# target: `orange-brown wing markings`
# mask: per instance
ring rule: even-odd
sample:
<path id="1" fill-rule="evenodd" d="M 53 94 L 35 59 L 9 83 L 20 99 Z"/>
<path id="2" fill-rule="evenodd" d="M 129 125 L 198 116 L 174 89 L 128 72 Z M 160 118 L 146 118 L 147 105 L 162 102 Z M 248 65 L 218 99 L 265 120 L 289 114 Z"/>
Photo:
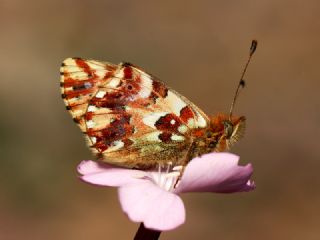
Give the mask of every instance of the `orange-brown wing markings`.
<path id="1" fill-rule="evenodd" d="M 94 96 L 89 100 L 89 104 L 85 116 L 86 131 L 94 152 L 100 154 L 105 161 L 127 167 L 135 167 L 150 166 L 160 162 L 167 162 L 171 161 L 176 163 L 185 157 L 192 142 L 190 134 L 190 130 L 196 128 L 204 128 L 207 124 L 207 117 L 188 100 L 172 90 L 166 87 L 162 82 L 155 79 L 148 74 L 139 69 L 128 64 L 120 64 L 111 77 L 99 87 Z"/>
<path id="2" fill-rule="evenodd" d="M 86 60 L 79 58 L 68 58 L 63 61 L 60 70 L 60 74 L 61 76 L 60 83 L 62 98 L 63 98 L 67 109 L 72 116 L 75 122 L 77 122 L 82 131 L 86 130 L 85 123 L 83 117 L 87 110 L 88 104 L 90 100 L 95 94 L 100 86 L 104 84 L 112 75 L 117 66 L 109 63 L 102 63 L 97 61 L 91 60 Z"/>

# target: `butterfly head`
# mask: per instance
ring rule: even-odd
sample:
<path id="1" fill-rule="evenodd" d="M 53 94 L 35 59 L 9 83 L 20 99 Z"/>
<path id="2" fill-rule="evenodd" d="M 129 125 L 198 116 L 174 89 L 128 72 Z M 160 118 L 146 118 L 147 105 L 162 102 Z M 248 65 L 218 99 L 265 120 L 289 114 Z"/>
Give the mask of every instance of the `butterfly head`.
<path id="1" fill-rule="evenodd" d="M 210 150 L 219 152 L 227 150 L 234 144 L 244 135 L 245 127 L 245 116 L 237 117 L 232 117 L 230 120 L 228 115 L 223 114 L 219 114 L 214 116 L 210 119 L 211 125 L 206 134 L 206 139 L 207 145 Z"/>

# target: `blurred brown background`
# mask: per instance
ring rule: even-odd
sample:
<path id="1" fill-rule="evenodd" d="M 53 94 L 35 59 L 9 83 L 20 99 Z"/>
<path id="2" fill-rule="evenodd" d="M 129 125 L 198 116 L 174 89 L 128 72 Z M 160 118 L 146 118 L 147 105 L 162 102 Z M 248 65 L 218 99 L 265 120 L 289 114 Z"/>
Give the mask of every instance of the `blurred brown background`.
<path id="1" fill-rule="evenodd" d="M 208 113 L 228 111 L 239 76 L 248 54 L 248 49 L 252 38 L 259 39 L 259 45 L 247 75 L 247 88 L 241 93 L 235 113 L 247 116 L 248 122 L 246 137 L 232 150 L 241 156 L 242 164 L 252 162 L 255 169 L 254 176 L 257 186 L 256 191 L 246 194 L 225 195 L 211 194 L 187 194 L 183 196 L 187 211 L 187 222 L 176 230 L 162 234 L 161 239 L 221 239 L 225 240 L 276 239 L 320 239 L 320 188 L 320 160 L 319 141 L 320 103 L 319 99 L 320 75 L 320 1 L 267 1 L 246 0 L 242 1 L 146 1 L 34 1 L 0 0 L 0 77 L 1 85 L 0 152 L 1 156 L 0 179 L 0 239 L 8 240 L 25 239 L 41 240 L 132 239 L 138 225 L 129 221 L 120 209 L 115 189 L 91 187 L 77 180 L 76 166 L 83 159 L 90 159 L 91 155 L 78 128 L 72 121 L 60 97 L 59 82 L 59 67 L 64 58 L 77 56 L 113 62 L 128 61 L 144 68 L 190 99 Z"/>

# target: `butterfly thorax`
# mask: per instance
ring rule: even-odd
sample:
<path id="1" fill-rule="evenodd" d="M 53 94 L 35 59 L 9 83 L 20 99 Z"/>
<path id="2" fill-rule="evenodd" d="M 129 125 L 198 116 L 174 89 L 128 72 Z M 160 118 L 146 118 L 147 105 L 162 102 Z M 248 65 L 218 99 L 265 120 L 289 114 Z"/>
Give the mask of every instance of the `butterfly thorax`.
<path id="1" fill-rule="evenodd" d="M 224 114 L 218 114 L 210 118 L 210 125 L 205 129 L 197 130 L 193 131 L 194 138 L 194 142 L 192 147 L 190 150 L 190 160 L 195 157 L 200 156 L 206 153 L 215 152 L 219 152 L 226 151 L 243 136 L 245 128 L 245 117 L 234 117 L 230 120 L 228 115 Z"/>

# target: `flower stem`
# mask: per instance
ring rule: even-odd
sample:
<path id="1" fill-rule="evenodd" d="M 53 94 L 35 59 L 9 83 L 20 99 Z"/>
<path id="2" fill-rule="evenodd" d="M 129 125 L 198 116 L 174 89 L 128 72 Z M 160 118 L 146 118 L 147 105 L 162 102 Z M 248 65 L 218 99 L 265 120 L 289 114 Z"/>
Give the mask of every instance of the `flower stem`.
<path id="1" fill-rule="evenodd" d="M 160 231 L 153 230 L 145 228 L 144 224 L 142 223 L 141 223 L 137 232 L 134 238 L 134 240 L 158 240 L 161 233 Z"/>

